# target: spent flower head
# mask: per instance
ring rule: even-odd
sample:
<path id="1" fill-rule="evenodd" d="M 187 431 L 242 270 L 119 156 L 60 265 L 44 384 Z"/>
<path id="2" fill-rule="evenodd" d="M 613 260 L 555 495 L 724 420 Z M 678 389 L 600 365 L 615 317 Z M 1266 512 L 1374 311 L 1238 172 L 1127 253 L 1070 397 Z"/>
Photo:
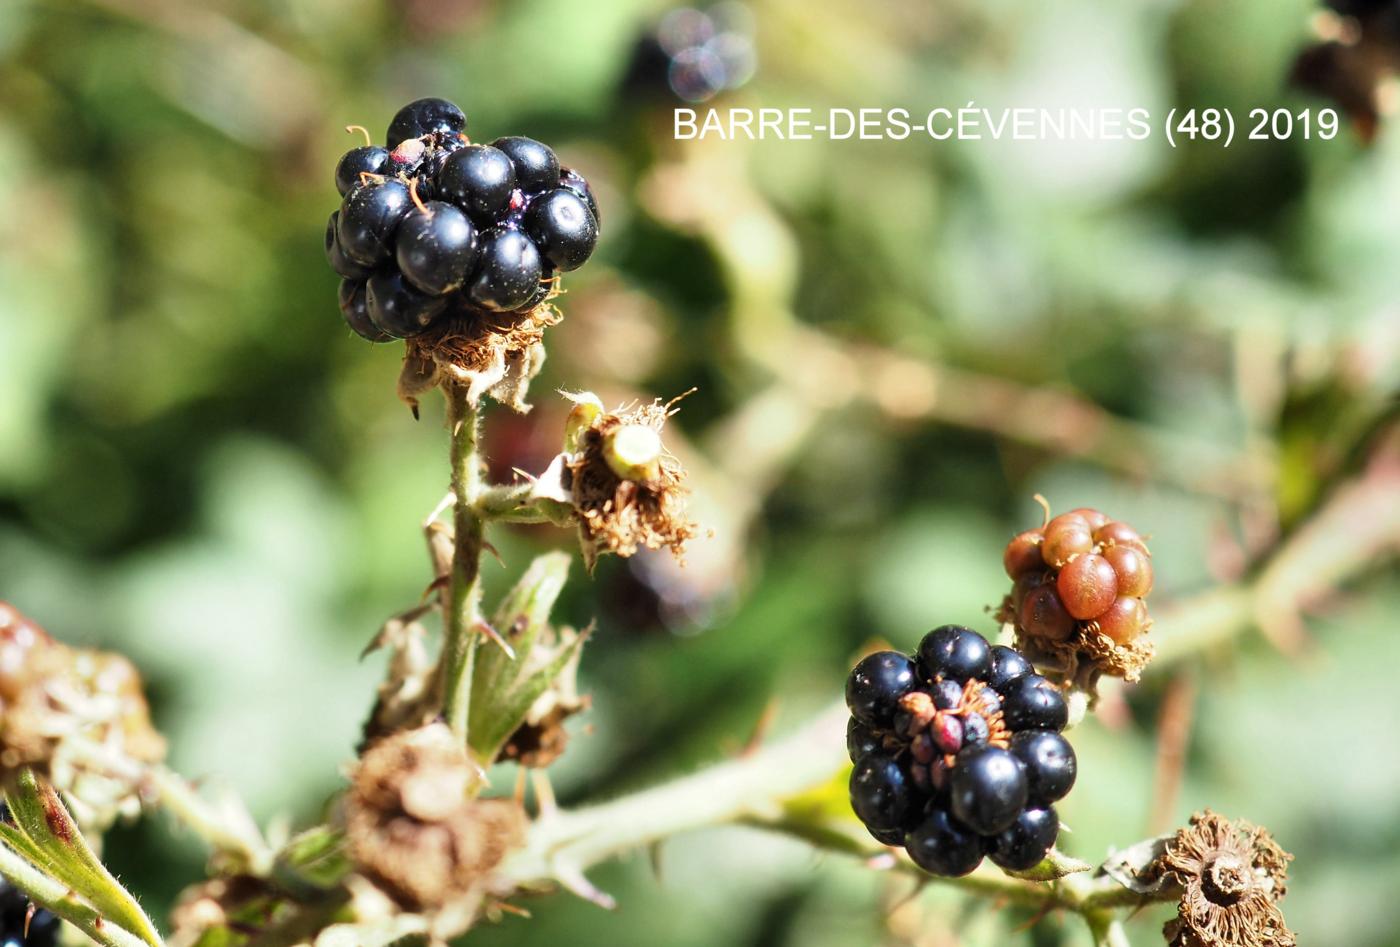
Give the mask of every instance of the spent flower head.
<path id="1" fill-rule="evenodd" d="M 1177 917 L 1168 922 L 1163 933 L 1171 947 L 1294 947 L 1296 941 L 1277 904 L 1286 894 L 1287 865 L 1293 858 L 1274 841 L 1268 830 L 1243 821 L 1231 821 L 1207 809 L 1192 816 L 1190 823 L 1167 841 L 1165 851 L 1154 867 L 1160 875 L 1182 887 Z"/>
<path id="2" fill-rule="evenodd" d="M 101 825 L 137 805 L 136 784 L 143 768 L 164 758 L 166 742 L 152 725 L 139 674 L 129 660 L 117 654 L 90 649 L 71 648 L 57 641 L 9 604 L 0 601 L 0 784 L 12 785 L 22 769 L 30 768 L 67 793 L 82 821 Z"/>
<path id="3" fill-rule="evenodd" d="M 563 458 L 565 490 L 578 518 L 582 548 L 590 569 L 603 552 L 630 558 L 641 549 L 668 549 L 679 559 L 683 558 L 686 544 L 697 535 L 697 526 L 687 513 L 688 490 L 686 468 L 665 448 L 661 435 L 678 399 L 651 402 L 607 412 L 595 394 L 568 395 L 575 402 L 566 427 L 566 451 Z"/>
<path id="4" fill-rule="evenodd" d="M 355 770 L 344 806 L 347 850 L 358 872 L 408 910 L 429 913 L 454 907 L 481 895 L 490 873 L 510 851 L 523 843 L 526 820 L 522 807 L 511 799 L 473 799 L 467 791 L 478 777 L 462 743 L 440 722 L 419 729 L 400 732 L 377 742 L 365 752 Z"/>

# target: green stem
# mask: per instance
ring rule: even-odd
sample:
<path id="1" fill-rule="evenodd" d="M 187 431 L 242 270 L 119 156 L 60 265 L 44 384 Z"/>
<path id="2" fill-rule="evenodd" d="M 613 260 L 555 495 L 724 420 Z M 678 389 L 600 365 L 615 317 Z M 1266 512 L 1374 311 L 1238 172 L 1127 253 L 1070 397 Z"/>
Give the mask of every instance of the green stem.
<path id="1" fill-rule="evenodd" d="M 1084 915 L 1094 939 L 1095 947 L 1131 947 L 1121 921 L 1111 914 L 1104 912 L 1091 912 Z"/>
<path id="2" fill-rule="evenodd" d="M 466 743 L 470 701 L 470 691 L 481 616 L 480 562 L 484 544 L 484 521 L 476 507 L 482 487 L 481 460 L 478 450 L 479 421 L 477 408 L 471 403 L 466 386 L 449 384 L 444 387 L 447 404 L 447 421 L 451 437 L 451 486 L 454 497 L 454 541 L 450 587 L 442 662 L 444 710 L 448 725 Z"/>
<path id="3" fill-rule="evenodd" d="M 251 820 L 233 819 L 198 794 L 190 783 L 178 774 L 163 766 L 153 766 L 143 775 L 143 787 L 154 793 L 158 804 L 174 818 L 201 838 L 212 848 L 232 855 L 244 862 L 251 874 L 264 875 L 270 871 L 274 860 L 274 853 Z"/>
<path id="4" fill-rule="evenodd" d="M 102 947 L 148 947 L 147 942 L 114 922 L 106 919 L 92 907 L 76 898 L 63 883 L 47 876 L 6 845 L 0 845 L 0 875 L 34 902 L 41 905 L 74 926 Z"/>
<path id="5" fill-rule="evenodd" d="M 844 754 L 843 739 L 846 711 L 842 705 L 825 712 L 793 736 L 756 754 L 722 763 L 685 778 L 604 803 L 572 811 L 558 811 L 543 816 L 532 827 L 526 849 L 514 855 L 502 872 L 512 883 L 523 886 L 558 879 L 561 868 L 578 872 L 616 855 L 692 829 L 740 821 L 753 817 L 775 817 L 783 799 L 820 785 L 840 770 Z"/>
<path id="6" fill-rule="evenodd" d="M 503 881 L 525 889 L 555 881 L 589 893 L 581 872 L 600 862 L 686 831 L 724 824 L 743 824 L 797 837 L 820 849 L 869 860 L 892 852 L 856 830 L 846 831 L 848 820 L 833 818 L 824 808 L 806 812 L 798 797 L 821 788 L 844 768 L 844 704 L 824 711 L 794 735 L 753 754 L 719 764 L 673 782 L 582 809 L 547 813 L 533 824 L 525 849 L 512 856 L 501 871 Z M 1131 891 L 1106 874 L 1089 877 L 1087 873 L 1067 875 L 1054 882 L 1034 882 L 1002 873 L 988 864 L 963 878 L 931 878 L 902 856 L 893 862 L 894 870 L 978 895 L 1034 909 L 1064 909 L 1091 919 L 1120 908 L 1175 898 L 1175 891 L 1144 895 Z"/>

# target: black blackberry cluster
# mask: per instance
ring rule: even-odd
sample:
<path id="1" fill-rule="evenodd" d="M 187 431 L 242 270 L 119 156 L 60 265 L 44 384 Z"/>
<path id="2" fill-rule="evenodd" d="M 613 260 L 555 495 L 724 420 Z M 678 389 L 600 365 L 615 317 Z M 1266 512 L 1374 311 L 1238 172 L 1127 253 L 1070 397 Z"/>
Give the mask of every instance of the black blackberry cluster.
<path id="1" fill-rule="evenodd" d="M 1076 754 L 1060 732 L 1066 724 L 1068 711 L 1061 693 L 1012 648 L 993 646 L 973 630 L 949 624 L 927 634 L 913 657 L 889 650 L 871 654 L 857 664 L 847 681 L 846 697 L 852 716 L 847 733 L 848 752 L 855 766 L 849 783 L 853 810 L 878 842 L 904 846 L 915 863 L 933 874 L 958 877 L 974 870 L 985 855 L 1007 870 L 1027 870 L 1041 861 L 1056 842 L 1060 822 L 1052 804 L 1068 793 L 1076 777 Z"/>
<path id="2" fill-rule="evenodd" d="M 722 92 L 735 90 L 747 83 L 757 69 L 753 17 L 746 5 L 732 0 L 703 9 L 683 7 L 671 11 L 638 39 L 622 87 L 634 97 L 649 98 L 662 91 L 689 103 L 705 102 Z"/>
<path id="3" fill-rule="evenodd" d="M 392 118 L 383 147 L 371 144 L 350 150 L 339 160 L 334 177 L 344 203 L 329 217 L 325 241 L 327 260 L 342 280 L 338 299 L 347 324 L 370 342 L 416 336 L 456 314 L 524 314 L 539 305 L 549 294 L 554 274 L 579 268 L 593 252 L 599 235 L 598 207 L 585 178 L 561 164 L 549 146 L 526 137 L 502 137 L 488 145 L 472 144 L 465 134 L 467 117 L 454 103 L 429 97 L 406 105 Z"/>
<path id="4" fill-rule="evenodd" d="M 37 909 L 30 915 L 30 903 L 27 897 L 4 878 L 0 876 L 0 947 L 56 947 L 61 923 L 58 918 L 47 910 Z M 10 816 L 8 808 L 0 802 L 0 822 L 10 822 Z"/>

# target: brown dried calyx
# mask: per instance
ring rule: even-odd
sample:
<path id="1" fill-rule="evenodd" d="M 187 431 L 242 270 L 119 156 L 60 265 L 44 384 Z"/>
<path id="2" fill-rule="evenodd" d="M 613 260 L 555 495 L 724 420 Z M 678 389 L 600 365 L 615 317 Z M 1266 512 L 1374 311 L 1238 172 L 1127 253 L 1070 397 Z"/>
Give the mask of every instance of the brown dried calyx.
<path id="1" fill-rule="evenodd" d="M 696 535 L 697 526 L 687 515 L 686 472 L 679 460 L 663 448 L 660 435 L 676 401 L 652 403 L 606 413 L 594 395 L 576 397 L 570 420 L 569 449 L 565 456 L 565 485 L 580 523 L 581 544 L 590 569 L 599 554 L 609 552 L 628 558 L 642 549 L 669 549 L 677 559 L 683 559 L 685 544 Z"/>
<path id="2" fill-rule="evenodd" d="M 1170 947 L 1294 947 L 1296 941 L 1277 904 L 1286 894 L 1287 864 L 1293 858 L 1278 845 L 1267 830 L 1244 821 L 1232 822 L 1209 810 L 1193 815 L 1189 824 L 1167 841 L 1165 851 L 1150 871 L 1182 888 L 1177 917 L 1167 923 L 1163 932 Z"/>
<path id="3" fill-rule="evenodd" d="M 557 278 L 545 300 L 525 313 L 495 313 L 468 308 L 439 321 L 426 332 L 407 340 L 405 358 L 398 382 L 398 395 L 417 413 L 419 395 L 444 383 L 465 385 L 472 405 L 486 394 L 522 413 L 529 411 L 528 386 L 545 363 L 544 330 L 561 322 L 563 313 L 551 302 L 559 294 Z"/>
<path id="4" fill-rule="evenodd" d="M 365 753 L 353 775 L 345 806 L 347 848 L 359 872 L 409 910 L 432 912 L 481 893 L 490 874 L 509 851 L 523 844 L 526 819 L 520 804 L 508 799 L 471 799 L 467 790 L 477 776 L 464 748 L 445 725 L 436 723 L 380 740 Z"/>
<path id="5" fill-rule="evenodd" d="M 152 726 L 139 675 L 128 659 L 114 653 L 72 648 L 56 641 L 7 602 L 0 601 L 0 782 L 11 783 L 22 768 L 31 768 L 68 794 L 83 821 L 105 823 L 136 796 L 129 777 L 133 769 L 163 759 L 166 743 Z"/>

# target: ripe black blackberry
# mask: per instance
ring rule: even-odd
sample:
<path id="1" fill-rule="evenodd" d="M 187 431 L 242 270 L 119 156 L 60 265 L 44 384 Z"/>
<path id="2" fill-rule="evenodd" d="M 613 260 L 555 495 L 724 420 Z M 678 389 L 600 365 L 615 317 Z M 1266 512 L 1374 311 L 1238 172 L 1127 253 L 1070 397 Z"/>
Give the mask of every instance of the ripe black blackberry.
<path id="1" fill-rule="evenodd" d="M 465 320 L 500 328 L 534 310 L 550 296 L 557 273 L 577 269 L 591 256 L 599 236 L 597 203 L 586 180 L 574 170 L 560 166 L 556 153 L 539 141 L 519 136 L 500 138 L 490 145 L 472 144 L 465 135 L 467 117 L 455 104 L 441 99 L 421 99 L 402 108 L 390 123 L 384 148 L 370 144 L 349 150 L 340 160 L 333 177 L 344 202 L 327 223 L 325 250 L 330 267 L 343 279 L 339 303 L 349 328 L 370 341 L 412 337 Z"/>
<path id="2" fill-rule="evenodd" d="M 858 663 L 847 680 L 846 695 L 852 718 L 847 731 L 847 748 L 854 764 L 850 785 L 851 806 L 873 836 L 883 844 L 904 846 L 915 863 L 934 874 L 954 876 L 972 872 L 986 854 L 1006 869 L 1026 870 L 1043 859 L 1055 842 L 1059 824 L 1052 804 L 1068 793 L 1075 779 L 1076 761 L 1072 748 L 1059 732 L 1067 722 L 1067 707 L 1059 691 L 1013 649 L 990 645 L 980 634 L 959 626 L 942 626 L 926 635 L 913 657 L 888 650 L 871 654 Z"/>

